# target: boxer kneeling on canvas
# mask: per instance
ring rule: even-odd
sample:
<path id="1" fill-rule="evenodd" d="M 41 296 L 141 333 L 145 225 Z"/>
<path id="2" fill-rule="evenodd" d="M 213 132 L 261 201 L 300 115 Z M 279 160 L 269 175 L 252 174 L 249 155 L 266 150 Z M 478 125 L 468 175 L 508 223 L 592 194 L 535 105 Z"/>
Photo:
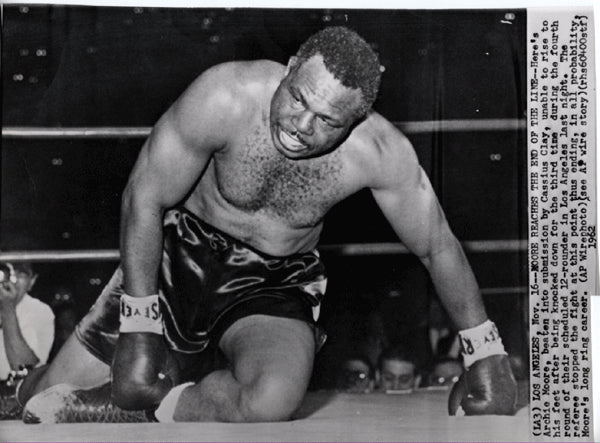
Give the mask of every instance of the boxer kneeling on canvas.
<path id="1" fill-rule="evenodd" d="M 26 378 L 20 391 L 27 421 L 56 421 L 73 419 L 64 409 L 79 411 L 76 419 L 118 421 L 121 408 L 144 409 L 162 421 L 272 421 L 289 419 L 304 397 L 322 335 L 315 323 L 325 286 L 325 275 L 316 250 L 324 216 L 336 203 L 367 187 L 403 244 L 421 260 L 429 272 L 438 295 L 457 328 L 473 341 L 488 337 L 489 323 L 475 279 L 458 240 L 453 234 L 410 142 L 395 126 L 371 108 L 377 94 L 382 68 L 370 45 L 348 28 L 329 27 L 309 38 L 286 66 L 270 61 L 232 62 L 215 66 L 202 73 L 156 124 L 134 167 L 123 197 L 121 231 L 122 281 L 111 284 L 45 373 Z M 513 376 L 503 365 L 486 362 L 507 359 L 499 345 L 472 353 L 477 360 L 466 374 L 461 404 L 466 413 L 513 413 L 516 388 Z M 84 332 L 98 330 L 110 346 L 86 344 Z M 86 411 L 84 405 L 105 395 L 104 406 Z M 119 286 L 126 297 L 119 321 Z M 171 248 L 175 236 L 180 247 Z"/>

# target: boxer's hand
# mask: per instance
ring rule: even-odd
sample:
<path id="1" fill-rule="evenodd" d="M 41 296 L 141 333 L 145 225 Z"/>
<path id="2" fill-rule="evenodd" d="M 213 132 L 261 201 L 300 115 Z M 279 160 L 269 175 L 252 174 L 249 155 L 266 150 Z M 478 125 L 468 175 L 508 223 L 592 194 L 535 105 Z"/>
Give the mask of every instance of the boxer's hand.
<path id="1" fill-rule="evenodd" d="M 123 409 L 130 410 L 152 409 L 156 408 L 172 387 L 176 385 L 178 381 L 176 362 L 172 359 L 162 336 L 154 333 L 142 332 L 144 333 L 121 333 L 118 340 L 112 366 L 112 399 L 115 404 Z"/>
<path id="2" fill-rule="evenodd" d="M 112 399 L 115 404 L 123 409 L 155 409 L 170 389 L 178 383 L 177 364 L 171 356 L 163 337 L 162 322 L 159 299 L 157 295 L 136 298 L 124 294 L 121 298 L 120 331 L 112 364 Z"/>
<path id="3" fill-rule="evenodd" d="M 505 355 L 492 355 L 477 361 L 470 366 L 453 387 L 449 397 L 448 410 L 450 415 L 455 415 L 460 406 L 466 415 L 483 415 L 487 414 L 504 415 L 514 415 L 516 411 L 517 393 L 516 382 L 512 373 L 508 359 Z"/>

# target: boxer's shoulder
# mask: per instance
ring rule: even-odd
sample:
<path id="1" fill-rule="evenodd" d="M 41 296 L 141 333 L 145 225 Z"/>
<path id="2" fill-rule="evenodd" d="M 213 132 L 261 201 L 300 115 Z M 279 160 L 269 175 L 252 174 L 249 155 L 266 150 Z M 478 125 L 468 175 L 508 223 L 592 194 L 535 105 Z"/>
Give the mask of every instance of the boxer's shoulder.
<path id="1" fill-rule="evenodd" d="M 242 103 L 248 100 L 256 100 L 274 91 L 284 75 L 285 67 L 279 63 L 266 60 L 258 60 L 256 61 L 226 62 L 214 66 L 201 73 L 191 85 L 186 94 L 207 93 L 233 103 L 238 102 Z"/>
<path id="2" fill-rule="evenodd" d="M 366 173 L 371 169 L 376 176 L 389 167 L 396 167 L 403 163 L 411 163 L 415 156 L 414 150 L 408 138 L 391 122 L 376 112 L 372 111 L 353 130 L 346 142 L 352 155 Z"/>
<path id="3" fill-rule="evenodd" d="M 372 110 L 367 116 L 357 127 L 361 136 L 371 144 L 372 148 L 383 154 L 390 149 L 397 152 L 401 152 L 413 149 L 407 137 L 402 133 L 398 127 L 380 114 Z"/>
<path id="4" fill-rule="evenodd" d="M 176 127 L 191 140 L 200 140 L 215 139 L 221 147 L 227 142 L 229 136 L 237 133 L 247 124 L 248 118 L 262 108 L 281 77 L 284 67 L 277 63 L 265 61 L 253 61 L 249 62 L 228 62 L 213 66 L 198 76 L 178 99 L 170 109 L 169 114 Z"/>

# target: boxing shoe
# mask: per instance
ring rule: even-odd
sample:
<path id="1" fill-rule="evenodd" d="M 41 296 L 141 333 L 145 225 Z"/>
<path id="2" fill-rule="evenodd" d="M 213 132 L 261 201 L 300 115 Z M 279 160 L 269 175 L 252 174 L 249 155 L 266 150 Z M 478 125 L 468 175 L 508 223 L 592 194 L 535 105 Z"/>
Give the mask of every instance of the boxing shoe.
<path id="1" fill-rule="evenodd" d="M 16 386 L 7 384 L 7 380 L 0 383 L 0 420 L 17 420 L 21 418 L 22 411 L 23 409 L 16 397 Z"/>
<path id="2" fill-rule="evenodd" d="M 29 368 L 23 367 L 16 371 L 11 371 L 8 378 L 0 382 L 0 420 L 16 420 L 21 419 L 23 408 L 17 398 L 18 388 L 23 379 L 29 374 Z"/>
<path id="3" fill-rule="evenodd" d="M 23 416 L 23 421 L 28 424 L 51 423 L 80 423 L 84 422 L 101 423 L 126 423 L 155 422 L 152 411 L 134 410 L 123 410 L 110 402 L 111 394 L 110 382 L 97 387 L 86 389 L 82 389 L 69 384 L 59 384 L 51 387 L 39 393 L 31 398 L 24 407 Z"/>

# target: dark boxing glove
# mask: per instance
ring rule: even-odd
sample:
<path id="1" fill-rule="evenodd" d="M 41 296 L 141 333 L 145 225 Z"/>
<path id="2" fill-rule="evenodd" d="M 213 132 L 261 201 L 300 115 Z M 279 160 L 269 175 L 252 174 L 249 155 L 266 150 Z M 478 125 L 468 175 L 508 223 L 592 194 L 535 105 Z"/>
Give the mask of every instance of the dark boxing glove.
<path id="1" fill-rule="evenodd" d="M 502 415 L 513 415 L 516 411 L 517 392 L 516 383 L 512 373 L 508 359 L 505 355 L 492 355 L 476 362 L 464 373 L 453 387 L 449 399 L 448 407 L 450 415 L 455 415 L 460 406 L 466 415 L 485 415 L 489 414 Z"/>
<path id="2" fill-rule="evenodd" d="M 117 406 L 127 410 L 155 409 L 171 388 L 177 384 L 178 378 L 176 362 L 172 358 L 163 338 L 162 321 L 159 306 L 158 295 L 143 297 L 131 297 L 124 294 L 121 298 L 120 332 L 112 365 L 112 400 Z"/>
<path id="3" fill-rule="evenodd" d="M 505 351 L 495 325 L 489 320 L 478 327 L 459 332 L 466 369 L 458 381 L 453 387 L 449 397 L 448 410 L 450 415 L 456 415 L 461 407 L 465 415 L 484 415 L 488 414 L 503 415 L 512 415 L 516 412 L 517 392 L 517 386 Z"/>

